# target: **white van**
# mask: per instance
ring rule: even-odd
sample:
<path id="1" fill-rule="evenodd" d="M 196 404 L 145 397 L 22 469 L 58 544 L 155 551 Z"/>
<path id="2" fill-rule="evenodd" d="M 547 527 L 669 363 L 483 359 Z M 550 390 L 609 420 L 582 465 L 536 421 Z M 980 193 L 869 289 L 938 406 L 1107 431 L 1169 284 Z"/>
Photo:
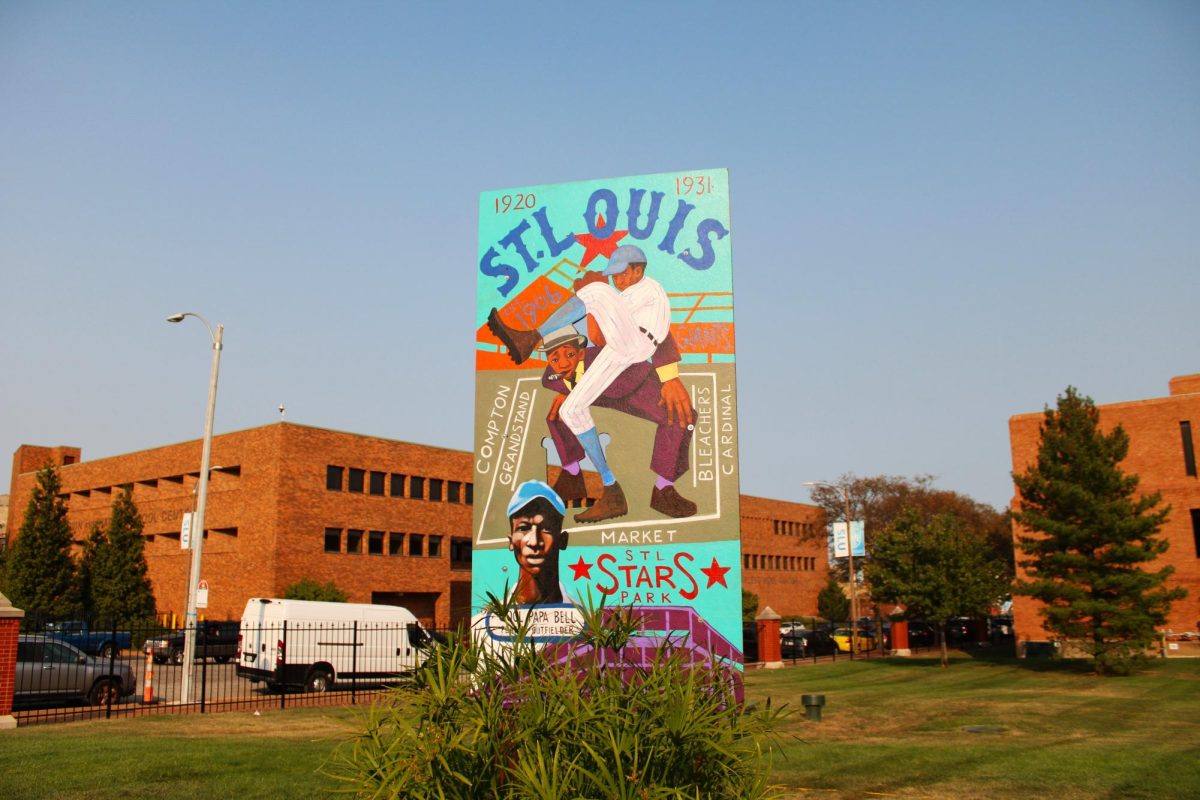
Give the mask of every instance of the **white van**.
<path id="1" fill-rule="evenodd" d="M 353 680 L 379 682 L 413 670 L 422 663 L 433 640 L 410 611 L 398 606 L 311 601 L 271 598 L 251 598 L 246 605 L 241 622 L 238 652 L 237 674 L 254 682 L 265 681 L 269 687 L 298 686 L 313 692 L 330 691 L 336 682 Z"/>

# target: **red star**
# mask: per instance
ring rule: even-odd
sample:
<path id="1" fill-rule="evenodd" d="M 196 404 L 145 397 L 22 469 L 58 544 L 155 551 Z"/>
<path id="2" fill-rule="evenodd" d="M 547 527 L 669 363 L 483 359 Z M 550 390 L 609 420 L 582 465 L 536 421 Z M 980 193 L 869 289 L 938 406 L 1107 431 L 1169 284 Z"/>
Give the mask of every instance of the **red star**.
<path id="1" fill-rule="evenodd" d="M 720 566 L 716 558 L 714 557 L 710 566 L 699 570 L 708 577 L 708 582 L 705 588 L 710 588 L 719 583 L 723 587 L 728 588 L 725 578 L 726 573 L 732 568 Z"/>
<path id="2" fill-rule="evenodd" d="M 575 241 L 585 247 L 585 252 L 580 262 L 580 269 L 584 268 L 598 255 L 602 255 L 606 258 L 610 257 L 618 246 L 619 241 L 627 235 L 628 231 L 622 231 L 618 230 L 605 239 L 598 239 L 587 232 L 574 234 Z M 604 216 L 597 214 L 597 227 L 602 229 L 605 225 Z"/>
<path id="3" fill-rule="evenodd" d="M 577 581 L 584 578 L 590 579 L 590 569 L 592 565 L 591 563 L 585 562 L 581 556 L 578 562 L 569 566 L 574 572 L 573 580 Z"/>

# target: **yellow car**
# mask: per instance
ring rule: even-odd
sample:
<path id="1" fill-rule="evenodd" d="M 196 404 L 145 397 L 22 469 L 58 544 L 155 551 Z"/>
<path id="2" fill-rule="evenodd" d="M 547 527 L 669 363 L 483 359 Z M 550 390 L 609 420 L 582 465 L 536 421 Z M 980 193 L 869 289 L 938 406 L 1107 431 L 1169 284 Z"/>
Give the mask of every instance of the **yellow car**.
<path id="1" fill-rule="evenodd" d="M 839 652 L 848 653 L 851 651 L 852 632 L 850 628 L 837 628 L 832 633 L 832 637 L 837 645 Z M 857 643 L 857 648 L 855 652 L 865 652 L 874 649 L 875 645 L 875 639 L 872 633 L 859 630 L 856 637 Z"/>

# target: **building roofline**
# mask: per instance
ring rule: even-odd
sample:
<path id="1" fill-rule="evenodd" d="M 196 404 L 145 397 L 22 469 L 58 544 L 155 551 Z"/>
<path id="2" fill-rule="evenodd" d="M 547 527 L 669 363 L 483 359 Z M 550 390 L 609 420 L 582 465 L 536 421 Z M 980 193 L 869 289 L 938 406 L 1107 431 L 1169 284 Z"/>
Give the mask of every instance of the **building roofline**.
<path id="1" fill-rule="evenodd" d="M 1160 397 L 1100 404 L 1096 404 L 1097 410 L 1103 412 L 1110 409 L 1122 409 L 1138 407 L 1144 407 L 1176 403 L 1200 397 L 1200 393 L 1191 393 L 1187 394 L 1178 394 Z M 1014 415 L 1009 418 L 1010 423 L 1033 417 L 1044 418 L 1045 410 L 1033 412 L 1025 412 Z"/>
<path id="2" fill-rule="evenodd" d="M 287 426 L 310 430 L 364 438 L 370 438 L 395 443 L 427 448 L 466 455 L 470 455 L 471 451 L 390 438 L 371 434 L 366 434 L 281 420 L 264 425 L 255 426 L 213 434 L 214 441 L 226 436 L 241 434 L 281 426 Z M 108 459 L 129 457 L 164 449 L 202 442 L 202 436 L 110 455 L 87 459 L 81 458 L 78 462 L 57 466 L 60 471 L 91 464 Z M 73 447 L 77 445 L 63 445 L 51 446 L 22 443 L 21 447 L 45 447 L 49 449 L 56 447 Z M 13 478 L 36 474 L 38 469 L 15 474 Z"/>

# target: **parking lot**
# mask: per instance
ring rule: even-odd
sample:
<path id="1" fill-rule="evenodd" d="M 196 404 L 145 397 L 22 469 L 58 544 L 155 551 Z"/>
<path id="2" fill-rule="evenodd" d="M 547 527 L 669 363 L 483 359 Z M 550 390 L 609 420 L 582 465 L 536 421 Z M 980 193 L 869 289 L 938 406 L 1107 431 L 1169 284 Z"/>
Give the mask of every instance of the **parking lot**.
<path id="1" fill-rule="evenodd" d="M 255 683 L 237 676 L 235 663 L 196 662 L 191 669 L 191 697 L 186 704 L 182 698 L 184 666 L 169 664 L 153 664 L 150 701 L 146 700 L 146 660 L 144 656 L 125 653 L 114 659 L 130 667 L 136 677 L 136 691 L 131 695 L 101 706 L 88 705 L 78 700 L 43 699 L 17 702 L 12 710 L 19 724 L 166 713 L 203 713 L 210 710 L 266 708 L 283 708 L 300 705 L 343 704 L 378 694 L 383 687 L 379 683 L 343 682 L 335 684 L 332 691 L 320 694 L 307 693 L 296 690 L 272 691 L 263 682 Z"/>

